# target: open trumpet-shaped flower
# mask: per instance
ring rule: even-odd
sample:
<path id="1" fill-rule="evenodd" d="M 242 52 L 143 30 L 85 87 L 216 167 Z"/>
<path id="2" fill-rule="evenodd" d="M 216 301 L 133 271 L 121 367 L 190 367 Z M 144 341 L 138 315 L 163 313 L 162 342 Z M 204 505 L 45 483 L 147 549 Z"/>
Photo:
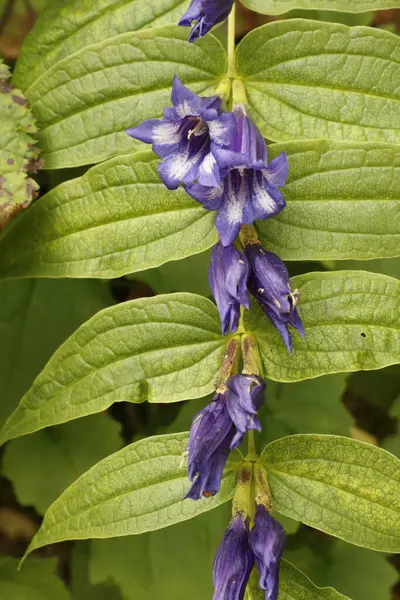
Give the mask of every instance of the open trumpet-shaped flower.
<path id="1" fill-rule="evenodd" d="M 234 118 L 231 113 L 223 113 L 221 109 L 222 99 L 217 96 L 211 97 L 200 97 L 183 85 L 179 78 L 174 76 L 171 99 L 174 107 L 164 109 L 164 119 L 150 119 L 135 127 L 127 130 L 128 135 L 151 145 L 154 152 L 163 160 L 159 166 L 159 173 L 162 180 L 168 189 L 176 189 L 180 183 L 190 184 L 197 180 L 204 185 L 219 185 L 220 181 L 219 169 L 213 153 L 213 147 L 229 144 L 233 134 Z"/>
<path id="2" fill-rule="evenodd" d="M 225 247 L 219 243 L 214 246 L 211 256 L 211 262 L 208 273 L 209 284 L 220 314 L 223 335 L 227 334 L 230 329 L 233 334 L 237 329 L 240 317 L 240 306 L 242 305 L 249 309 L 249 295 L 247 289 L 247 280 L 249 272 L 248 263 L 245 255 L 240 252 L 232 245 Z"/>
<path id="3" fill-rule="evenodd" d="M 246 246 L 245 251 L 250 267 L 250 274 L 248 280 L 248 289 L 258 302 L 269 319 L 278 330 L 289 352 L 291 352 L 292 346 L 291 335 L 289 331 L 289 325 L 296 328 L 304 338 L 304 330 L 302 322 L 297 310 L 299 295 L 297 290 L 292 290 L 288 272 L 284 263 L 277 255 L 262 248 L 260 244 L 256 243 Z"/>
<path id="4" fill-rule="evenodd" d="M 250 225 L 257 219 L 264 220 L 275 216 L 286 206 L 282 193 L 278 188 L 285 184 L 288 173 L 288 164 L 286 156 L 283 152 L 268 164 L 266 143 L 254 122 L 247 116 L 245 107 L 239 106 L 234 109 L 236 128 L 230 143 L 226 148 L 216 147 L 213 153 L 218 164 L 222 181 L 221 185 L 212 187 L 198 179 L 197 183 L 185 186 L 186 191 L 207 209 L 217 211 L 215 223 L 222 244 L 226 246 L 232 243 L 238 234 L 241 225 L 246 224 Z"/>
<path id="5" fill-rule="evenodd" d="M 222 541 L 217 551 L 214 561 L 213 571 L 214 591 L 213 600 L 243 600 L 246 588 L 254 563 L 254 556 L 249 544 L 249 536 L 248 521 L 244 519 L 243 515 L 239 513 L 233 518 L 229 527 L 225 533 Z"/>
<path id="6" fill-rule="evenodd" d="M 211 30 L 213 26 L 224 21 L 229 16 L 235 0 L 192 0 L 189 8 L 179 21 L 180 26 L 193 27 L 189 37 L 189 42 L 193 42 L 199 38 L 204 36 Z"/>
<path id="7" fill-rule="evenodd" d="M 265 384 L 258 376 L 238 374 L 233 376 L 228 380 L 226 388 L 223 392 L 217 393 L 211 403 L 204 409 L 197 414 L 193 421 L 187 450 L 189 455 L 188 466 L 188 477 L 193 483 L 186 497 L 198 499 L 202 496 L 212 496 L 216 494 L 220 487 L 222 475 L 230 451 L 240 445 L 246 432 L 250 429 L 262 429 L 256 415 L 264 397 Z"/>

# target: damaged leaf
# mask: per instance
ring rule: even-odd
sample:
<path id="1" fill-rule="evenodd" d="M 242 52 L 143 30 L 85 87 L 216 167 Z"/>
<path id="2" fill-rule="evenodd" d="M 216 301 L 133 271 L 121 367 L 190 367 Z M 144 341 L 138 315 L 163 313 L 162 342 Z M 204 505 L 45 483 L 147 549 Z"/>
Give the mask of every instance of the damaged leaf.
<path id="1" fill-rule="evenodd" d="M 36 182 L 27 175 L 40 168 L 39 151 L 35 145 L 36 141 L 33 136 L 37 131 L 34 119 L 27 106 L 27 101 L 20 91 L 8 82 L 9 74 L 8 68 L 0 62 L 0 213 L 0 231 L 11 218 L 22 209 L 27 207 L 35 196 L 38 188 Z"/>

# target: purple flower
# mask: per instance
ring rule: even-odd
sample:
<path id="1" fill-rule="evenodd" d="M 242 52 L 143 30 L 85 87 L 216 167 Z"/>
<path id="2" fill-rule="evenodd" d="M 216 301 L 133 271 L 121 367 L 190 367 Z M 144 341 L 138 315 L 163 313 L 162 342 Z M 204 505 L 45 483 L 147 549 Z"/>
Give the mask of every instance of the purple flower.
<path id="1" fill-rule="evenodd" d="M 285 184 L 288 173 L 288 163 L 284 151 L 267 165 L 267 149 L 265 141 L 253 121 L 247 116 L 245 107 L 237 106 L 234 111 L 236 126 L 235 134 L 226 148 L 216 147 L 213 152 L 215 158 L 218 164 L 222 181 L 221 186 L 212 186 L 205 184 L 199 179 L 197 183 L 185 186 L 186 191 L 191 195 L 207 209 L 217 211 L 215 222 L 222 244 L 226 246 L 232 243 L 238 234 L 242 224 L 251 224 L 257 219 L 264 220 L 275 216 L 285 207 L 285 203 L 282 192 L 277 188 Z"/>
<path id="2" fill-rule="evenodd" d="M 152 145 L 153 151 L 163 159 L 158 169 L 162 180 L 168 189 L 176 189 L 181 182 L 190 184 L 197 180 L 204 185 L 216 186 L 220 184 L 219 168 L 213 154 L 214 146 L 229 144 L 231 139 L 234 126 L 234 116 L 230 113 L 222 113 L 221 109 L 222 99 L 216 96 L 210 97 L 200 97 L 183 85 L 179 78 L 175 76 L 173 82 L 173 86 L 171 98 L 174 108 L 165 108 L 163 119 L 152 119 L 126 131 L 131 137 Z"/>
<path id="3" fill-rule="evenodd" d="M 249 272 L 248 262 L 244 254 L 240 252 L 232 245 L 225 247 L 218 243 L 213 248 L 211 259 L 211 263 L 208 272 L 208 278 L 210 287 L 218 308 L 221 320 L 223 336 L 227 334 L 229 330 L 233 333 L 237 330 L 240 317 L 240 304 L 249 309 L 249 295 L 247 289 L 247 280 Z"/>
<path id="4" fill-rule="evenodd" d="M 186 497 L 196 500 L 203 496 L 209 497 L 215 495 L 219 490 L 223 471 L 230 451 L 240 445 L 246 432 L 250 429 L 260 430 L 261 427 L 256 415 L 264 396 L 265 384 L 258 376 L 238 374 L 228 380 L 226 390 L 221 393 L 217 393 L 211 403 L 196 415 L 191 426 L 188 448 L 189 459 L 188 464 L 188 477 L 193 483 Z"/>
<path id="5" fill-rule="evenodd" d="M 255 522 L 254 526 L 249 535 L 249 542 L 251 550 L 254 554 L 255 560 L 260 576 L 259 585 L 261 589 L 266 591 L 265 600 L 277 600 L 278 596 L 279 576 L 279 567 L 285 544 L 285 532 L 281 524 L 270 516 L 264 506 L 258 505 L 256 509 Z"/>
<path id="6" fill-rule="evenodd" d="M 302 322 L 297 310 L 297 305 L 299 298 L 298 291 L 291 288 L 288 272 L 284 263 L 277 255 L 262 248 L 259 243 L 246 245 L 245 252 L 250 265 L 250 275 L 248 281 L 248 288 L 272 323 L 278 330 L 289 352 L 292 350 L 292 342 L 289 330 L 289 324 L 299 331 L 304 338 L 304 330 Z"/>
<path id="7" fill-rule="evenodd" d="M 239 513 L 233 519 L 229 527 L 225 533 L 222 541 L 217 551 L 214 561 L 213 571 L 214 591 L 213 600 L 243 600 L 246 588 L 254 563 L 254 556 L 249 544 L 249 536 L 248 521 Z"/>
<path id="8" fill-rule="evenodd" d="M 224 21 L 228 17 L 233 5 L 234 0 L 192 0 L 191 5 L 179 22 L 179 26 L 191 27 L 194 21 L 195 23 L 189 37 L 189 42 L 193 42 L 199 38 L 204 36 L 211 30 L 213 26 Z"/>

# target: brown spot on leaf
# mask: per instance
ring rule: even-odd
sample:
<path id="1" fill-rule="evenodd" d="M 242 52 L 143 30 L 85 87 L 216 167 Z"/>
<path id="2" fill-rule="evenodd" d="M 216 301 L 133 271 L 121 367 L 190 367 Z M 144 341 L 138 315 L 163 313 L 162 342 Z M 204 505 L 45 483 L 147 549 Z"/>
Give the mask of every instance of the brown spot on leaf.
<path id="1" fill-rule="evenodd" d="M 14 86 L 4 81 L 0 81 L 0 93 L 10 93 L 14 90 Z"/>
<path id="2" fill-rule="evenodd" d="M 10 158 L 7 161 L 7 165 L 11 166 L 14 165 L 14 159 Z"/>
<path id="3" fill-rule="evenodd" d="M 19 105 L 21 106 L 25 106 L 27 103 L 27 99 L 24 98 L 16 95 L 15 94 L 11 96 L 14 103 Z"/>

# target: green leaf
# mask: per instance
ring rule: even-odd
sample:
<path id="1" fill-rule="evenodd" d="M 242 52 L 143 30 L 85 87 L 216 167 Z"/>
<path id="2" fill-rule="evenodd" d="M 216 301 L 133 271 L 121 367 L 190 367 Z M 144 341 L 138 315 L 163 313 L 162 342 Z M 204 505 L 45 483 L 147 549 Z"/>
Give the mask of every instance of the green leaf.
<path id="1" fill-rule="evenodd" d="M 355 13 L 393 8 L 399 8 L 399 0 L 313 0 L 311 4 L 309 0 L 242 0 L 243 4 L 255 12 L 266 14 L 281 14 L 294 9 L 320 9 L 332 11 L 339 11 L 351 13 Z"/>
<path id="2" fill-rule="evenodd" d="M 275 441 L 265 448 L 261 457 L 267 469 L 273 504 L 278 511 L 313 527 L 357 545 L 385 552 L 400 552 L 400 461 L 386 451 L 371 445 L 344 437 L 309 435 L 305 434 L 292 436 Z"/>
<path id="3" fill-rule="evenodd" d="M 311 139 L 328 138 L 348 141 L 400 143 L 399 119 L 400 115 L 400 73 L 398 67 L 400 52 L 400 42 L 397 36 L 375 28 L 361 27 L 350 28 L 344 25 L 307 20 L 295 19 L 272 23 L 255 30 L 245 37 L 237 48 L 237 65 L 238 75 L 243 82 L 251 113 L 267 139 L 278 141 L 307 138 Z"/>
<path id="4" fill-rule="evenodd" d="M 0 162 L 1 166 L 0 175 L 0 231 L 11 218 L 21 210 L 29 205 L 34 197 L 39 186 L 27 175 L 31 164 L 38 158 L 39 151 L 35 146 L 36 141 L 33 136 L 37 131 L 35 121 L 30 111 L 26 106 L 27 101 L 21 92 L 8 83 L 9 73 L 8 69 L 0 60 Z"/>
<path id="5" fill-rule="evenodd" d="M 30 560 L 22 571 L 17 570 L 19 560 L 10 557 L 0 558 L 0 598 L 10 600 L 70 600 L 70 596 L 60 579 L 54 573 L 56 565 L 54 560 Z"/>
<path id="6" fill-rule="evenodd" d="M 37 119 L 40 131 L 39 140 L 47 168 L 51 169 L 76 166 L 98 162 L 116 155 L 134 150 L 139 145 L 124 131 L 150 118 L 161 117 L 165 106 L 169 106 L 173 76 L 177 75 L 196 92 L 208 95 L 213 92 L 226 71 L 226 54 L 221 44 L 210 34 L 195 44 L 187 44 L 188 33 L 185 28 L 170 26 L 127 33 L 113 37 L 108 34 L 99 42 L 76 51 L 51 66 L 40 76 L 24 89 L 32 110 Z"/>
<path id="7" fill-rule="evenodd" d="M 400 209 L 400 147 L 389 144 L 364 144 L 351 142 L 317 141 L 302 141 L 270 146 L 271 159 L 284 150 L 289 160 L 289 177 L 283 191 L 288 205 L 277 217 L 257 224 L 261 240 L 267 248 L 277 253 L 285 260 L 309 260 L 366 259 L 398 256 L 400 252 L 400 222 L 397 216 Z"/>
<path id="8" fill-rule="evenodd" d="M 49 2 L 37 21 L 32 32 L 25 41 L 13 75 L 17 85 L 29 87 L 38 77 L 45 77 L 48 69 L 55 66 L 63 59 L 98 42 L 121 34 L 177 22 L 188 6 L 190 0 L 133 0 L 121 2 L 120 0 L 102 0 L 101 9 L 90 0 L 68 0 L 68 6 L 59 2 Z"/>
<path id="9" fill-rule="evenodd" d="M 0 423 L 2 427 L 6 419 L 16 407 L 20 399 L 27 391 L 35 378 L 58 347 L 75 329 L 99 310 L 113 303 L 106 286 L 99 281 L 49 280 L 0 281 L 0 354 L 2 358 L 0 362 Z"/>
<path id="10" fill-rule="evenodd" d="M 299 311 L 303 319 L 305 331 L 305 341 L 293 329 L 293 354 L 288 354 L 278 334 L 262 311 L 254 304 L 250 313 L 245 313 L 245 327 L 256 334 L 264 370 L 264 376 L 277 381 L 288 382 L 299 381 L 330 373 L 377 369 L 400 362 L 399 318 L 400 312 L 400 281 L 389 277 L 360 271 L 340 271 L 327 273 L 314 272 L 293 278 L 292 285 L 300 291 Z"/>
<path id="11" fill-rule="evenodd" d="M 234 452 L 224 473 L 220 492 L 212 498 L 204 498 L 196 502 L 190 499 L 183 499 L 190 486 L 187 476 L 187 467 L 181 457 L 188 443 L 188 433 L 182 433 L 147 438 L 130 445 L 99 463 L 72 484 L 47 511 L 42 526 L 32 541 L 27 552 L 51 543 L 74 539 L 105 538 L 144 533 L 165 527 L 191 518 L 231 499 L 235 488 L 235 463 L 240 455 L 239 451 Z"/>
<path id="12" fill-rule="evenodd" d="M 1 256 L 0 277 L 114 277 L 151 268 L 172 260 L 180 259 L 203 251 L 215 243 L 217 238 L 214 226 L 214 212 L 206 211 L 181 188 L 175 191 L 168 191 L 161 182 L 157 172 L 158 161 L 150 151 L 116 158 L 90 169 L 83 177 L 65 182 L 43 197 L 11 227 L 0 237 L 0 252 Z"/>
<path id="13" fill-rule="evenodd" d="M 319 585 L 332 585 L 342 593 L 348 594 L 354 600 L 387 600 L 391 598 L 390 589 L 396 582 L 397 577 L 395 568 L 391 566 L 386 557 L 380 553 L 350 545 L 338 540 L 321 551 L 321 539 L 313 552 L 307 547 L 287 551 L 285 555 L 290 561 L 294 561 L 309 577 Z"/>
<path id="14" fill-rule="evenodd" d="M 316 587 L 308 577 L 287 560 L 283 560 L 281 564 L 279 593 L 278 600 L 350 600 L 334 589 L 325 587 L 323 588 Z"/>
<path id="15" fill-rule="evenodd" d="M 165 599 L 182 600 L 204 600 L 212 597 L 213 590 L 212 577 L 212 566 L 215 553 L 231 518 L 231 505 L 225 504 L 207 513 L 185 522 L 157 531 L 149 532 L 139 536 L 93 541 L 90 562 L 90 577 L 92 582 L 96 584 L 109 581 L 119 585 L 126 600 L 161 600 Z"/>
<path id="16" fill-rule="evenodd" d="M 114 402 L 174 402 L 206 395 L 213 390 L 216 376 L 220 368 L 229 338 L 220 335 L 220 321 L 215 305 L 202 297 L 189 294 L 173 294 L 123 303 L 100 312 L 85 324 L 59 348 L 9 419 L 3 429 L 1 437 L 2 442 L 43 428 L 104 410 Z"/>
<path id="17" fill-rule="evenodd" d="M 12 441 L 6 448 L 3 459 L 2 474 L 12 482 L 15 493 L 20 503 L 26 506 L 34 506 L 39 513 L 43 514 L 53 501 L 78 477 L 96 463 L 121 447 L 121 439 L 119 434 L 120 424 L 103 414 L 98 414 L 61 426 L 37 432 L 31 436 Z"/>

